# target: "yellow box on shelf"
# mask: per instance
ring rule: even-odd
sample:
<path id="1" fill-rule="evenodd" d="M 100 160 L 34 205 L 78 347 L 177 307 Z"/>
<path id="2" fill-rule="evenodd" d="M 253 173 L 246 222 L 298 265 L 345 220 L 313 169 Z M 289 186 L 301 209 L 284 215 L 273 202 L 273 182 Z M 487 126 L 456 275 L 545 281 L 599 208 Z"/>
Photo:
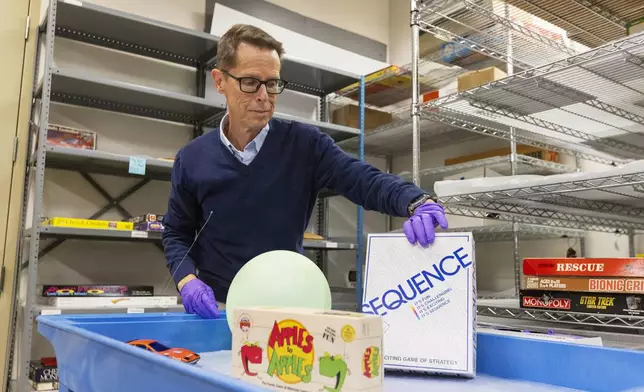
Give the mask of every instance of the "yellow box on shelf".
<path id="1" fill-rule="evenodd" d="M 133 226 L 133 222 L 100 220 L 76 218 L 58 217 L 55 217 L 44 220 L 42 224 L 52 226 L 85 229 L 114 230 L 132 231 L 134 227 Z"/>

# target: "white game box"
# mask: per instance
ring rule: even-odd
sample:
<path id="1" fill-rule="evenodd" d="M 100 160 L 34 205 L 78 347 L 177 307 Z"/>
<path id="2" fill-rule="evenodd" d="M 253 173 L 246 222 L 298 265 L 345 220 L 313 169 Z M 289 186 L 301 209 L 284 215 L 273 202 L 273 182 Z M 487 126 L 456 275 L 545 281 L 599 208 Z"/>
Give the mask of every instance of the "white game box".
<path id="1" fill-rule="evenodd" d="M 383 362 L 385 369 L 459 376 L 474 378 L 476 374 L 476 282 L 473 234 L 466 232 L 438 232 L 434 243 L 426 248 L 417 244 L 412 246 L 403 233 L 370 234 L 368 238 L 363 297 L 362 312 L 382 315 L 384 331 L 383 344 Z"/>

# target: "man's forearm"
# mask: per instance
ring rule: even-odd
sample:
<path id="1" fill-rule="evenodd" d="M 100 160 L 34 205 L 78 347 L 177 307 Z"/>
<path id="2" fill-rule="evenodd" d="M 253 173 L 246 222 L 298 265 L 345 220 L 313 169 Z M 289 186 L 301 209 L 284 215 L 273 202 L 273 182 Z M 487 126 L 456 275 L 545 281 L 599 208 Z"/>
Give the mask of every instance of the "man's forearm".
<path id="1" fill-rule="evenodd" d="M 177 232 L 169 225 L 165 225 L 163 237 L 163 243 L 169 271 L 174 281 L 178 284 L 187 277 L 191 275 L 196 275 L 196 268 L 192 259 L 188 253 L 191 245 L 194 239 L 186 234 L 181 234 Z"/>
<path id="2" fill-rule="evenodd" d="M 347 154 L 338 147 L 328 135 L 321 135 L 317 146 L 319 158 L 318 165 L 318 185 L 322 188 L 328 188 L 344 196 L 356 204 L 363 206 L 366 210 L 374 210 L 385 214 L 402 217 L 408 217 L 407 208 L 412 201 L 425 193 L 423 190 L 393 174 L 384 173 L 372 165 L 357 159 Z"/>

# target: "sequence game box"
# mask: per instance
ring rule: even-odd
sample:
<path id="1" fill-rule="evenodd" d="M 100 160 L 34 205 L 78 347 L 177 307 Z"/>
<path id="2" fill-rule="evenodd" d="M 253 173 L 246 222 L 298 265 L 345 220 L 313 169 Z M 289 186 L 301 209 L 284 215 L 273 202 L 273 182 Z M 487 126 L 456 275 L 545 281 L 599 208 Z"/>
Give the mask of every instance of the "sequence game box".
<path id="1" fill-rule="evenodd" d="M 476 349 L 476 284 L 474 246 L 472 233 L 437 233 L 435 243 L 425 248 L 410 244 L 403 233 L 369 234 L 368 241 L 362 311 L 382 316 L 384 327 L 384 364 L 386 369 L 470 377 L 475 377 Z"/>

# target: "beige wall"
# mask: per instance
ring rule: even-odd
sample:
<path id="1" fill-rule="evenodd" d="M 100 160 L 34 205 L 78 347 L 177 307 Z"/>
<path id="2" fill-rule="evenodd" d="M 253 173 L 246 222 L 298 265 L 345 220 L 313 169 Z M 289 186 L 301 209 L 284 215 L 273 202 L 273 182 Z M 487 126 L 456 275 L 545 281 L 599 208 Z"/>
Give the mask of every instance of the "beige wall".
<path id="1" fill-rule="evenodd" d="M 372 39 L 385 44 L 389 44 L 389 0 L 328 0 L 324 1 L 316 0 L 266 0 L 269 2 L 305 16 Z"/>
<path id="2" fill-rule="evenodd" d="M 11 339 L 12 310 L 15 288 L 16 254 L 20 223 L 26 151 L 33 71 L 33 63 L 36 38 L 35 23 L 38 19 L 39 0 L 13 0 L 0 2 L 0 44 L 3 54 L 0 70 L 2 77 L 0 92 L 0 181 L 3 185 L 0 190 L 0 258 L 6 274 L 3 291 L 0 296 L 0 390 L 4 391 L 7 384 L 8 370 L 8 356 Z M 29 30 L 29 39 L 25 41 L 25 30 L 30 7 L 33 10 Z M 16 162 L 12 162 L 14 141 L 17 136 L 19 141 L 19 147 Z"/>

